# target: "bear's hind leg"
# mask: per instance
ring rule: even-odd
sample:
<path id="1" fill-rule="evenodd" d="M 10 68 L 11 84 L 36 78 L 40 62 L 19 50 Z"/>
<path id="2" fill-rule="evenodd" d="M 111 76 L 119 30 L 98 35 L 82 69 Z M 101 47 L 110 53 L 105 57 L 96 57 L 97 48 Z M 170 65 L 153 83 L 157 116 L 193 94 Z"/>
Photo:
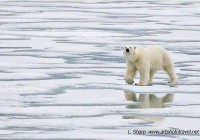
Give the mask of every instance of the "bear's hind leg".
<path id="1" fill-rule="evenodd" d="M 177 80 L 177 76 L 175 72 L 173 67 L 165 67 L 164 69 L 167 73 L 168 74 L 170 79 L 169 83 L 175 83 Z"/>

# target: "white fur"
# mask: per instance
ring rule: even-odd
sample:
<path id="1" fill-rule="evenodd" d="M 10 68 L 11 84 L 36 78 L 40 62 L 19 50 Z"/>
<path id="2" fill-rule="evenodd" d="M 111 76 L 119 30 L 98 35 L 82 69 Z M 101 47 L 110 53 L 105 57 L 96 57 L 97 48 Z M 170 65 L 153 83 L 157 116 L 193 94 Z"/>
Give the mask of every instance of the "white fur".
<path id="1" fill-rule="evenodd" d="M 170 56 L 168 52 L 163 48 L 156 46 L 147 47 L 145 48 L 137 46 L 136 47 L 132 46 L 131 47 L 123 47 L 123 52 L 126 58 L 127 70 L 126 69 L 125 79 L 128 84 L 132 84 L 134 82 L 133 79 L 135 76 L 137 71 L 139 71 L 140 77 L 140 81 L 138 85 L 145 85 L 152 84 L 153 77 L 156 71 L 160 70 L 164 70 L 168 74 L 170 79 L 169 82 L 171 83 L 175 83 L 177 80 L 177 76 L 174 70 L 174 65 Z M 127 52 L 126 51 L 127 48 L 131 51 Z"/>

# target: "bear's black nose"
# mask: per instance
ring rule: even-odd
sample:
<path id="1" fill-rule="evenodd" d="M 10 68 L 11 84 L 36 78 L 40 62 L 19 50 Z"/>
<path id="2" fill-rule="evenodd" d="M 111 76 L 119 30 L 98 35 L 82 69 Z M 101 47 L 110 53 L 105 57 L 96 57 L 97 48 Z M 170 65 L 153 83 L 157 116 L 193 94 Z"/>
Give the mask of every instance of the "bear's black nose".
<path id="1" fill-rule="evenodd" d="M 126 52 L 129 52 L 129 50 L 130 49 L 126 48 Z"/>

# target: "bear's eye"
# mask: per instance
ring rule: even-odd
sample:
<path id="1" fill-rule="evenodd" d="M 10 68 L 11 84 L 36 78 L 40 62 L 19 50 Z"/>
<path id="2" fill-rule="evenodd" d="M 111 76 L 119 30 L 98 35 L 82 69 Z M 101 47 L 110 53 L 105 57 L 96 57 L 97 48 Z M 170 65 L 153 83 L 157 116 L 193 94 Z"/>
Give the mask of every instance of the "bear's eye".
<path id="1" fill-rule="evenodd" d="M 130 49 L 132 48 L 131 46 Z"/>
<path id="2" fill-rule="evenodd" d="M 136 47 L 133 48 L 136 49 Z"/>

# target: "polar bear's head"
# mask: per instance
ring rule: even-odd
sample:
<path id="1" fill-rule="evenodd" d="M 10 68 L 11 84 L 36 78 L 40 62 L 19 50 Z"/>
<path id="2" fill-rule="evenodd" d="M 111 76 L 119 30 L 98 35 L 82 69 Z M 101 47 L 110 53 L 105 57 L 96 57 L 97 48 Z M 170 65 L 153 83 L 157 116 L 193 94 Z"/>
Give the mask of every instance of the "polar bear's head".
<path id="1" fill-rule="evenodd" d="M 122 47 L 123 53 L 127 60 L 132 61 L 134 61 L 136 57 L 136 47 L 134 46 L 130 46 L 128 47 Z"/>

